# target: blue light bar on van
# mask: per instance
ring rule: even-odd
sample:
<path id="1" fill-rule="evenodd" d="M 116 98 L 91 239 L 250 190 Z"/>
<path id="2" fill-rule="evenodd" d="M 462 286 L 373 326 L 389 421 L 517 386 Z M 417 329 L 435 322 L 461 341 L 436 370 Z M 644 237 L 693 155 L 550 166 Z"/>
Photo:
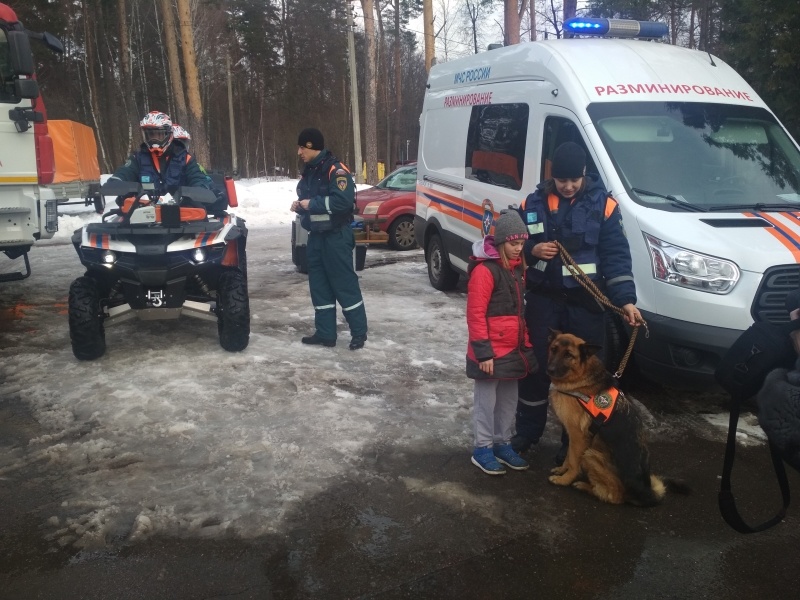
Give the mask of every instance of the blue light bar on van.
<path id="1" fill-rule="evenodd" d="M 616 37 L 643 38 L 659 38 L 668 35 L 668 26 L 664 23 L 657 22 L 616 19 L 595 18 L 573 17 L 563 23 L 563 27 L 566 32 L 578 35 L 586 35 Z"/>

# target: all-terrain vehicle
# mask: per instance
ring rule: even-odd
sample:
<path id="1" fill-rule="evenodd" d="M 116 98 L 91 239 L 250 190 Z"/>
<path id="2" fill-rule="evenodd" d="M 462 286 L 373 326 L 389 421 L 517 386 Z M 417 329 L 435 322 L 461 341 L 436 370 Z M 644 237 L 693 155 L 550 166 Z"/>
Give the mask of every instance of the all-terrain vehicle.
<path id="1" fill-rule="evenodd" d="M 244 350 L 249 343 L 250 319 L 245 246 L 247 233 L 244 220 L 226 211 L 206 212 L 218 201 L 212 190 L 196 187 L 182 187 L 173 197 L 160 195 L 138 183 L 109 180 L 101 189 L 102 196 L 116 196 L 119 207 L 105 212 L 100 223 L 92 223 L 75 231 L 71 239 L 87 272 L 71 284 L 68 303 L 70 336 L 74 355 L 81 360 L 93 360 L 103 355 L 106 349 L 105 326 L 137 317 L 143 320 L 175 319 L 184 315 L 217 322 L 220 345 L 226 350 L 234 352 Z M 235 194 L 231 180 L 228 194 Z"/>

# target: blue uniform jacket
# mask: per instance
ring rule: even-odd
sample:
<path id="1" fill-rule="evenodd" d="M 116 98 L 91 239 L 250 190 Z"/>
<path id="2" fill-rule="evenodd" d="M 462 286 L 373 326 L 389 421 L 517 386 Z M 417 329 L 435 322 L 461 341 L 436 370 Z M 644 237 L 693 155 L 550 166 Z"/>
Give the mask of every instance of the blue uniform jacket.
<path id="1" fill-rule="evenodd" d="M 584 188 L 569 207 L 562 198 L 559 202 L 559 215 L 557 219 L 548 211 L 548 201 L 544 182 L 540 183 L 534 192 L 527 197 L 519 210 L 521 216 L 529 231 L 530 236 L 523 247 L 528 266 L 527 277 L 529 289 L 545 292 L 556 292 L 579 288 L 580 284 L 570 275 L 563 274 L 561 257 L 557 256 L 546 263 L 532 255 L 532 249 L 538 243 L 558 240 L 578 264 L 596 264 L 596 273 L 588 275 L 603 288 L 610 301 L 617 306 L 636 302 L 636 292 L 632 272 L 630 249 L 618 207 L 596 175 L 586 175 Z"/>
<path id="2" fill-rule="evenodd" d="M 327 214 L 332 215 L 334 225 L 338 228 L 351 222 L 355 207 L 355 185 L 349 170 L 327 150 L 323 150 L 317 157 L 306 165 L 296 191 L 299 200 L 310 199 L 308 210 L 302 214 L 301 224 L 305 229 L 310 230 L 310 214 Z"/>

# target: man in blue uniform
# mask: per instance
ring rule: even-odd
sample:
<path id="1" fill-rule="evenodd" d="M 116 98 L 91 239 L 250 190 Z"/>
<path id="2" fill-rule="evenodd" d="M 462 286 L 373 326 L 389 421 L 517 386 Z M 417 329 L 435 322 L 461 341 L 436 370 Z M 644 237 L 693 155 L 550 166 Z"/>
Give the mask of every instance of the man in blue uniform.
<path id="1" fill-rule="evenodd" d="M 619 207 L 595 174 L 586 175 L 586 153 L 578 144 L 568 142 L 558 147 L 553 154 L 551 178 L 539 184 L 534 192 L 525 199 L 519 211 L 530 235 L 523 248 L 528 268 L 526 274 L 525 318 L 530 339 L 540 365 L 547 365 L 547 343 L 551 329 L 573 334 L 592 344 L 603 346 L 605 337 L 605 317 L 602 307 L 564 267 L 555 241 L 560 242 L 575 261 L 612 303 L 624 310 L 626 323 L 633 325 L 642 319 L 636 306 L 636 292 L 632 273 L 630 249 L 623 227 Z M 520 381 L 515 435 L 511 442 L 515 451 L 523 452 L 538 441 L 544 430 L 547 417 L 549 379 L 544 368 Z"/>
<path id="2" fill-rule="evenodd" d="M 367 338 L 367 319 L 363 300 L 353 262 L 355 241 L 351 226 L 355 209 L 355 186 L 349 170 L 324 147 L 324 137 L 318 129 L 308 128 L 300 132 L 298 140 L 298 156 L 306 164 L 297 188 L 298 200 L 293 202 L 291 210 L 300 214 L 302 227 L 310 232 L 307 245 L 307 263 L 311 298 L 315 311 L 315 333 L 302 338 L 301 343 L 331 347 L 336 345 L 336 302 L 340 304 L 352 336 L 349 348 L 355 350 L 362 349 Z"/>

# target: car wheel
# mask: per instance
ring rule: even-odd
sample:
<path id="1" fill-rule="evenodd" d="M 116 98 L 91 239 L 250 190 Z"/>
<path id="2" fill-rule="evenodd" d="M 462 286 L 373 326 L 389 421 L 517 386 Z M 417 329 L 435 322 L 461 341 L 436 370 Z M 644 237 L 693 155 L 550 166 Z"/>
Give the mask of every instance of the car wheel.
<path id="1" fill-rule="evenodd" d="M 392 222 L 387 231 L 388 235 L 388 243 L 391 249 L 401 251 L 410 250 L 416 248 L 416 243 L 414 231 L 414 220 L 412 216 L 408 215 L 404 215 L 399 217 Z"/>
<path id="2" fill-rule="evenodd" d="M 436 289 L 442 291 L 447 291 L 455 288 L 459 279 L 459 274 L 450 266 L 441 238 L 438 234 L 434 234 L 430 239 L 426 253 L 429 278 L 432 286 Z"/>
<path id="3" fill-rule="evenodd" d="M 220 277 L 217 289 L 217 308 L 218 330 L 220 344 L 226 351 L 235 352 L 243 350 L 248 346 L 250 330 L 250 320 L 249 299 L 246 280 L 241 272 L 234 270 L 224 272 Z"/>
<path id="4" fill-rule="evenodd" d="M 74 356 L 80 360 L 93 360 L 99 358 L 105 353 L 106 347 L 104 333 L 103 318 L 100 308 L 100 295 L 98 283 L 93 277 L 84 276 L 74 280 L 70 287 L 68 299 L 68 312 L 70 337 Z"/>

